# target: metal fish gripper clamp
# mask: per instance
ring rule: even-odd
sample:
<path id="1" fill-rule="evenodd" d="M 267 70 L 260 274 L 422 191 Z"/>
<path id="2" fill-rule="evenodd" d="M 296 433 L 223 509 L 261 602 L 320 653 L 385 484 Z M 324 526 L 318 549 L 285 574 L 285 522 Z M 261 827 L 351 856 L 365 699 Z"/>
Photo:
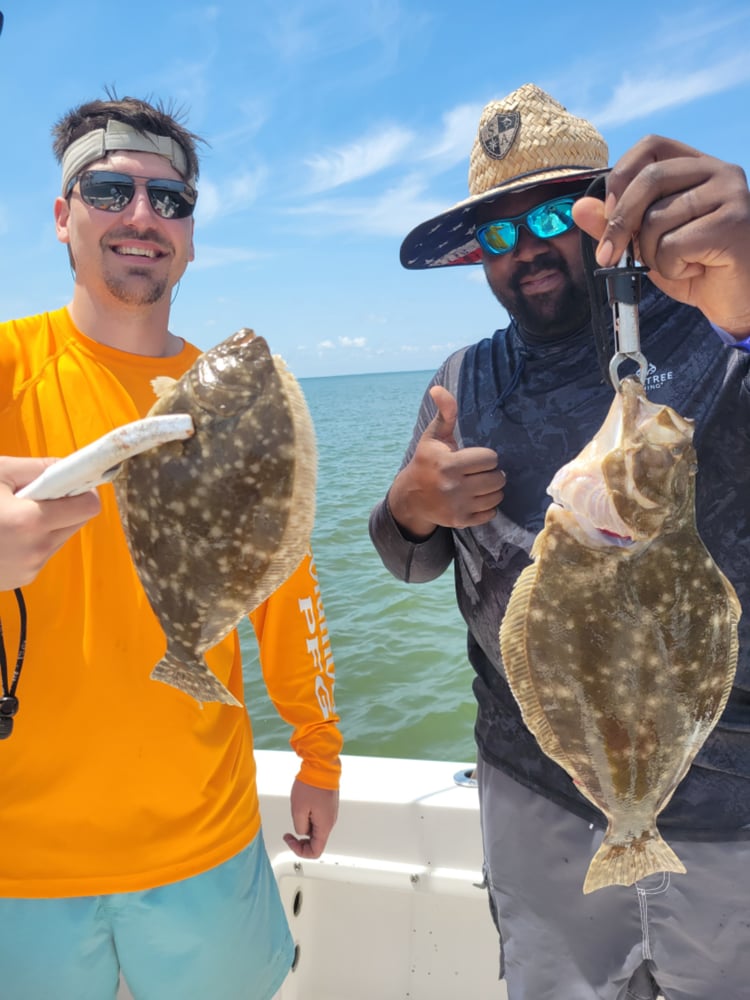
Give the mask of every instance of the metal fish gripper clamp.
<path id="1" fill-rule="evenodd" d="M 631 243 L 623 254 L 617 266 L 597 269 L 594 276 L 605 278 L 606 282 L 608 301 L 612 308 L 615 340 L 615 352 L 609 364 L 609 376 L 615 390 L 619 390 L 621 380 L 619 374 L 620 365 L 627 360 L 634 362 L 638 368 L 637 375 L 641 383 L 645 386 L 648 367 L 646 359 L 640 348 L 640 337 L 638 307 L 641 295 L 641 276 L 650 269 L 635 262 Z"/>

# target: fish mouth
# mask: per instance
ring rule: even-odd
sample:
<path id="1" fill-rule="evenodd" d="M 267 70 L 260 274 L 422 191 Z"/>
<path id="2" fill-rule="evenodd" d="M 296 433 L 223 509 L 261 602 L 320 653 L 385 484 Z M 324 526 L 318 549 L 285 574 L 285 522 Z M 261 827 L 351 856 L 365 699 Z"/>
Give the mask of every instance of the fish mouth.
<path id="1" fill-rule="evenodd" d="M 615 513 L 614 518 L 618 522 L 616 531 L 614 526 L 605 527 L 590 518 L 588 512 L 575 509 L 566 505 L 564 499 L 556 497 L 550 505 L 549 509 L 551 516 L 573 530 L 575 534 L 594 547 L 601 548 L 608 547 L 629 548 L 635 545 L 637 540 L 631 534 L 627 533 L 627 528 Z"/>
<path id="2" fill-rule="evenodd" d="M 608 544 L 610 544 L 621 547 L 630 547 L 635 543 L 635 539 L 633 537 L 620 535 L 607 529 L 598 528 L 597 530 L 600 536 L 604 538 Z"/>

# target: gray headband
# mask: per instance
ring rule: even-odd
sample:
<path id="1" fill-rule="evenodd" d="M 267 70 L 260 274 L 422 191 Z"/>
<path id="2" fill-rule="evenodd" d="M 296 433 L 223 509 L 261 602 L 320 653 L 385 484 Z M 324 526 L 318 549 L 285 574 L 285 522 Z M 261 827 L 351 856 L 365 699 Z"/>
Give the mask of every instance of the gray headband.
<path id="1" fill-rule="evenodd" d="M 187 156 L 181 145 L 171 138 L 154 134 L 150 132 L 139 132 L 128 125 L 115 120 L 109 120 L 106 128 L 99 128 L 83 135 L 70 144 L 62 157 L 62 194 L 66 196 L 68 184 L 85 167 L 89 164 L 103 158 L 108 152 L 130 150 L 157 154 L 169 159 L 173 167 L 191 184 L 195 184 L 195 178 L 188 178 Z"/>

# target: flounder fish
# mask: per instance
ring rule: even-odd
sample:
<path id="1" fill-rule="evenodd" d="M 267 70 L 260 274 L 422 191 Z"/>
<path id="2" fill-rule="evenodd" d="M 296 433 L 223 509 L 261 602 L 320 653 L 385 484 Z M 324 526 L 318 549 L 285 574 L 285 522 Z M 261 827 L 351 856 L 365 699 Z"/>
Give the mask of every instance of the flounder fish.
<path id="1" fill-rule="evenodd" d="M 556 473 L 548 490 L 553 499 L 531 551 L 533 562 L 518 578 L 500 629 L 500 645 L 506 675 L 526 724 L 544 752 L 566 770 L 584 796 L 605 815 L 608 825 L 604 840 L 591 862 L 583 887 L 584 894 L 611 884 L 627 885 L 658 871 L 686 872 L 682 863 L 658 832 L 656 821 L 725 708 L 736 669 L 741 608 L 735 592 L 702 543 L 695 524 L 696 455 L 692 444 L 693 424 L 668 407 L 649 402 L 638 379 L 624 378 L 603 426 L 579 455 Z"/>
<path id="2" fill-rule="evenodd" d="M 123 527 L 135 566 L 150 603 L 167 637 L 167 651 L 150 676 L 184 691 L 200 702 L 217 701 L 235 705 L 240 703 L 208 668 L 204 655 L 293 573 L 308 549 L 315 516 L 316 450 L 313 426 L 302 390 L 281 359 L 270 354 L 266 341 L 248 329 L 242 329 L 199 357 L 181 379 L 156 379 L 154 387 L 159 397 L 149 414 L 184 413 L 191 415 L 196 433 L 186 440 L 169 443 L 127 459 L 114 482 Z"/>

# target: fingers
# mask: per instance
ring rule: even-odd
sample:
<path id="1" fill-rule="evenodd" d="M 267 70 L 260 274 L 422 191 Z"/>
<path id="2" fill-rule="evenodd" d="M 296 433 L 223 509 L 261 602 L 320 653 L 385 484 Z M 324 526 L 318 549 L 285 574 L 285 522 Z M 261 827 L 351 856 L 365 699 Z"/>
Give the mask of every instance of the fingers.
<path id="1" fill-rule="evenodd" d="M 458 485 L 458 495 L 453 502 L 454 510 L 452 527 L 469 527 L 485 523 L 493 518 L 504 496 L 505 474 L 497 468 L 497 456 L 493 451 L 494 466 L 491 472 L 478 472 L 465 475 Z"/>
<path id="2" fill-rule="evenodd" d="M 596 259 L 601 267 L 617 266 L 631 239 L 636 259 L 650 268 L 649 280 L 674 299 L 699 308 L 712 323 L 742 339 L 750 328 L 750 300 L 746 291 L 750 284 L 750 193 L 744 171 L 740 167 L 709 156 L 679 142 L 658 136 L 647 136 L 622 157 L 607 177 L 607 195 L 603 206 L 590 198 L 581 199 L 574 207 L 574 219 L 581 228 L 598 240 Z"/>
<path id="3" fill-rule="evenodd" d="M 299 838 L 289 834 L 285 834 L 283 838 L 284 842 L 295 855 L 304 859 L 317 859 L 322 855 L 325 845 L 325 839 L 317 837 L 312 832 L 309 838 Z"/>
<path id="4" fill-rule="evenodd" d="M 8 590 L 31 583 L 44 565 L 88 520 L 99 512 L 101 505 L 98 495 L 93 491 L 74 497 L 39 502 L 17 498 L 14 493 L 39 475 L 52 461 L 44 459 L 15 459 L 2 457 L 0 461 L 0 590 Z"/>
<path id="5" fill-rule="evenodd" d="M 573 218 L 578 228 L 583 230 L 595 239 L 599 240 L 606 229 L 607 223 L 604 210 L 604 202 L 595 197 L 583 197 L 574 203 L 572 211 Z"/>
<path id="6" fill-rule="evenodd" d="M 615 266 L 631 240 L 637 240 L 644 226 L 649 209 L 662 199 L 691 188 L 705 179 L 705 166 L 700 163 L 707 158 L 690 146 L 658 136 L 649 136 L 639 142 L 620 159 L 607 177 L 607 193 L 604 205 L 605 228 L 601 235 L 595 258 L 601 266 Z"/>
<path id="7" fill-rule="evenodd" d="M 75 531 L 99 511 L 101 506 L 97 491 L 91 490 L 83 494 L 51 501 L 34 501 L 14 498 L 12 505 L 3 507 L 4 515 L 14 520 L 23 519 L 23 526 L 32 531 L 36 529 L 49 532 L 70 528 Z M 34 480 L 47 468 L 55 462 L 55 458 L 22 458 L 2 456 L 0 460 L 0 501 L 4 504 L 19 490 Z M 4 519 L 0 519 L 1 530 Z"/>
<path id="8" fill-rule="evenodd" d="M 489 449 L 467 449 L 457 453 L 458 458 L 435 485 L 431 505 L 439 524 L 453 528 L 470 527 L 485 523 L 492 519 L 504 496 L 505 475 L 497 466 L 497 454 Z M 470 452 L 481 452 L 476 459 Z M 477 471 L 478 465 L 489 471 Z"/>
<path id="9" fill-rule="evenodd" d="M 458 449 L 454 436 L 457 418 L 457 403 L 455 398 L 448 390 L 441 386 L 434 386 L 429 392 L 439 411 L 424 433 L 423 437 L 449 444 L 455 453 L 450 459 L 451 469 L 462 475 L 470 475 L 494 470 L 497 466 L 497 455 L 491 448 L 473 447 Z"/>
<path id="10" fill-rule="evenodd" d="M 63 534 L 68 538 L 101 510 L 101 502 L 96 490 L 91 490 L 86 493 L 71 497 L 42 501 L 18 500 L 18 503 L 28 504 L 35 503 L 37 511 L 37 523 L 40 529 L 45 530 L 51 534 Z"/>
<path id="11" fill-rule="evenodd" d="M 741 169 L 706 155 L 683 143 L 657 136 L 650 136 L 642 140 L 620 159 L 607 178 L 607 196 L 603 207 L 604 228 L 589 198 L 575 213 L 576 221 L 599 240 L 596 256 L 599 266 L 615 266 L 631 239 L 635 242 L 637 258 L 666 278 L 681 278 L 700 274 L 718 227 L 726 224 L 724 208 L 743 196 L 746 185 Z"/>
<path id="12" fill-rule="evenodd" d="M 0 486 L 6 486 L 9 493 L 15 493 L 39 476 L 44 470 L 55 462 L 55 458 L 39 458 L 0 456 Z"/>
<path id="13" fill-rule="evenodd" d="M 391 513 L 402 532 L 415 541 L 426 539 L 439 527 L 456 528 L 474 527 L 491 520 L 503 498 L 505 475 L 498 467 L 498 455 L 493 449 L 481 447 L 459 447 L 455 435 L 457 419 L 457 404 L 452 394 L 442 386 L 435 386 L 429 391 L 438 412 L 424 431 L 408 464 L 400 471 L 390 489 L 388 499 Z"/>
<path id="14" fill-rule="evenodd" d="M 299 857 L 311 859 L 320 857 L 324 850 L 338 814 L 338 791 L 316 788 L 296 779 L 292 789 L 291 802 L 292 819 L 296 836 L 290 833 L 284 834 L 283 839 L 287 846 Z"/>
<path id="15" fill-rule="evenodd" d="M 433 438 L 452 444 L 455 449 L 456 444 L 454 434 L 457 415 L 457 403 L 454 396 L 442 386 L 434 386 L 430 391 L 430 395 L 435 403 L 438 412 L 433 420 L 424 433 Z"/>

